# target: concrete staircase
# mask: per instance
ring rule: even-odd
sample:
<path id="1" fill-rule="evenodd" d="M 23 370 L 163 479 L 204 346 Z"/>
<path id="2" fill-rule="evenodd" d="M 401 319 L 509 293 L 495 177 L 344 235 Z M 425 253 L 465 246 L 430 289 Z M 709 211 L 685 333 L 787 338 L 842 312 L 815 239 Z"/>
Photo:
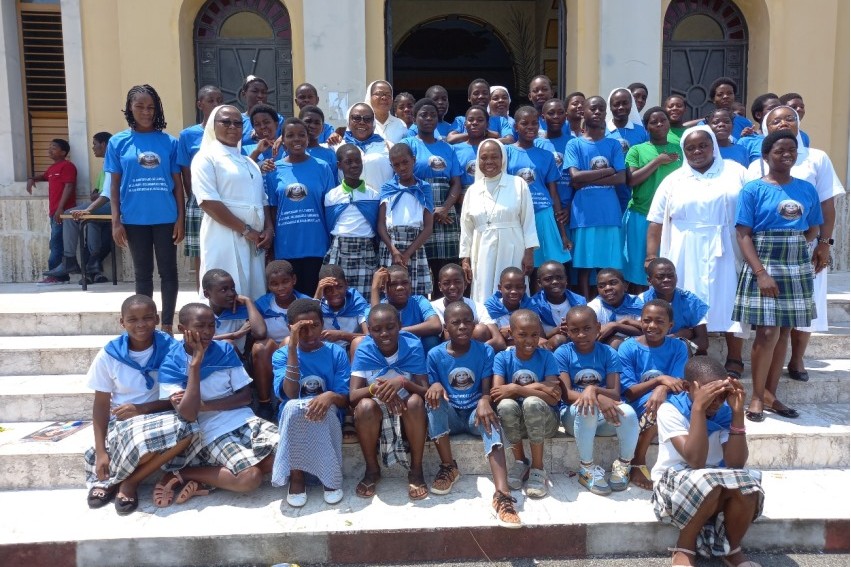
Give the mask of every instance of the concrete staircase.
<path id="1" fill-rule="evenodd" d="M 364 468 L 358 446 L 344 446 L 347 498 L 334 508 L 323 504 L 320 489 L 312 488 L 308 505 L 299 511 L 287 507 L 284 490 L 266 485 L 252 495 L 217 493 L 182 506 L 157 510 L 150 501 L 150 486 L 142 487 L 140 511 L 122 519 L 109 507 L 91 512 L 86 506 L 81 454 L 92 443 L 90 426 L 56 443 L 23 442 L 19 439 L 55 420 L 90 420 L 93 395 L 85 386 L 85 374 L 96 351 L 118 332 L 118 308 L 133 289 L 128 284 L 93 286 L 84 294 L 75 285 L 42 289 L 26 284 L 0 285 L 0 483 L 0 565 L 208 565 L 298 563 L 394 563 L 413 560 L 452 560 L 533 556 L 578 557 L 617 553 L 659 553 L 674 542 L 676 531 L 655 521 L 647 492 L 635 487 L 607 499 L 591 495 L 579 486 L 573 474 L 578 465 L 574 442 L 562 433 L 547 444 L 546 465 L 552 484 L 550 497 L 537 501 L 518 496 L 518 508 L 526 527 L 517 532 L 499 529 L 489 513 L 493 488 L 480 440 L 470 437 L 452 438 L 453 452 L 464 475 L 451 494 L 414 503 L 407 500 L 403 470 L 388 470 L 372 503 L 354 497 L 354 487 Z M 849 426 L 849 310 L 848 273 L 831 275 L 830 332 L 812 336 L 806 367 L 812 379 L 807 384 L 781 378 L 779 397 L 802 412 L 802 418 L 790 421 L 771 415 L 761 424 L 747 423 L 751 467 L 765 470 L 766 508 L 744 544 L 751 549 L 848 551 L 851 433 Z M 617 456 L 614 439 L 598 439 L 596 447 L 601 463 L 608 464 Z M 426 476 L 432 478 L 439 461 L 432 446 L 427 447 Z M 712 356 L 723 357 L 723 339 L 712 337 Z M 181 292 L 177 306 L 196 299 L 189 290 Z"/>

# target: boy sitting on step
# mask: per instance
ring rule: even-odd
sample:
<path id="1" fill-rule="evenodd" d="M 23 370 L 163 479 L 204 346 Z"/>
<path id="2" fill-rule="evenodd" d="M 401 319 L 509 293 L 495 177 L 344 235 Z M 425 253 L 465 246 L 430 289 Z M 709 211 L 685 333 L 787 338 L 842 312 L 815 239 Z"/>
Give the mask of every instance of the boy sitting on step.
<path id="1" fill-rule="evenodd" d="M 423 295 L 412 294 L 411 281 L 406 268 L 395 264 L 385 268 L 379 268 L 374 274 L 370 302 L 373 307 L 382 303 L 387 303 L 393 306 L 398 310 L 402 326 L 401 330 L 412 334 L 420 338 L 426 354 L 441 342 L 442 327 L 438 316 L 427 299 Z"/>
<path id="2" fill-rule="evenodd" d="M 131 514 L 138 507 L 137 490 L 139 483 L 162 467 L 187 448 L 198 431 L 197 424 L 180 419 L 168 401 L 159 399 L 158 370 L 166 354 L 176 341 L 166 333 L 156 330 L 159 319 L 154 301 L 145 295 L 134 295 L 122 302 L 120 322 L 126 332 L 111 341 L 95 356 L 88 373 L 87 386 L 95 391 L 92 415 L 95 446 L 85 453 L 86 480 L 89 489 L 87 500 L 90 508 L 100 508 L 116 497 L 115 511 L 120 515 Z"/>
<path id="3" fill-rule="evenodd" d="M 613 268 L 605 268 L 598 271 L 597 276 L 597 288 L 599 295 L 588 303 L 589 308 L 593 309 L 601 326 L 599 341 L 610 346 L 616 350 L 627 337 L 640 335 L 641 331 L 638 321 L 640 315 L 643 302 L 639 296 L 626 293 L 627 284 L 621 271 Z"/>
<path id="4" fill-rule="evenodd" d="M 450 434 L 466 433 L 481 436 L 494 481 L 495 491 L 492 503 L 497 520 L 503 527 L 520 527 L 520 520 L 514 508 L 515 499 L 511 495 L 508 485 L 505 456 L 498 418 L 493 410 L 490 397 L 494 352 L 490 346 L 472 338 L 475 327 L 473 310 L 464 302 L 456 301 L 446 307 L 444 315 L 444 328 L 450 339 L 431 351 L 428 356 L 429 388 L 425 396 L 429 427 L 429 436 L 434 442 L 442 463 L 431 487 L 433 494 L 447 494 L 460 476 L 450 445 Z"/>
<path id="5" fill-rule="evenodd" d="M 555 261 L 545 261 L 537 270 L 537 280 L 540 291 L 532 297 L 532 310 L 536 312 L 541 319 L 546 340 L 546 344 L 540 345 L 549 350 L 553 351 L 568 341 L 565 322 L 565 318 L 569 310 L 574 306 L 587 304 L 585 298 L 567 289 L 568 280 L 564 265 Z"/>
<path id="6" fill-rule="evenodd" d="M 356 340 L 361 339 L 367 335 L 368 331 L 366 319 L 370 306 L 357 289 L 348 285 L 346 275 L 340 265 L 323 265 L 319 272 L 319 281 L 315 297 L 319 301 L 323 317 L 322 340 L 335 343 L 345 349 L 349 349 L 354 345 Z M 354 348 L 350 349 L 349 355 L 350 359 L 354 357 Z"/>
<path id="7" fill-rule="evenodd" d="M 516 267 L 508 267 L 501 272 L 497 290 L 491 297 L 486 300 L 484 305 L 489 315 L 495 322 L 501 335 L 507 346 L 514 346 L 510 328 L 510 315 L 518 309 L 529 309 L 531 305 L 530 297 L 526 293 L 526 281 L 523 271 Z"/>

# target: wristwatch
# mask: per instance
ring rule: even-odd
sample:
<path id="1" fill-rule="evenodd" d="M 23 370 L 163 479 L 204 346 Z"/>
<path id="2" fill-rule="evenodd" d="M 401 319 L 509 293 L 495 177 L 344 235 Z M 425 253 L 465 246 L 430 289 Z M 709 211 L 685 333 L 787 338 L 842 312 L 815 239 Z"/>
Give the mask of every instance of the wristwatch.
<path id="1" fill-rule="evenodd" d="M 241 233 L 242 236 L 245 237 L 249 234 L 252 229 L 251 225 L 245 224 L 243 231 Z"/>
<path id="2" fill-rule="evenodd" d="M 819 237 L 817 240 L 818 243 L 823 244 L 828 244 L 829 246 L 833 246 L 835 242 L 833 238 L 826 239 Z"/>

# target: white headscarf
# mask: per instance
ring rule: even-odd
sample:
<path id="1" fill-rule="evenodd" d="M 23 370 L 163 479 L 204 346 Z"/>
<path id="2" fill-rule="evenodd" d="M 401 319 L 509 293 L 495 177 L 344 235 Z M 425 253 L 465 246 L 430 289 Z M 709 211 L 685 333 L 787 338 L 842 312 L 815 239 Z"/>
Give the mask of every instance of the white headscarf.
<path id="1" fill-rule="evenodd" d="M 800 133 L 800 119 L 796 110 L 790 106 L 786 105 L 782 105 L 771 109 L 773 110 L 766 112 L 761 125 L 763 134 L 768 136 L 767 124 L 768 120 L 768 116 L 778 109 L 788 109 L 793 112 L 796 120 L 797 128 L 796 137 L 798 145 L 798 157 L 796 161 L 796 165 L 800 165 L 807 157 L 808 153 L 808 148 L 804 145 L 802 137 Z"/>
<path id="2" fill-rule="evenodd" d="M 372 82 L 367 86 L 365 96 L 363 102 L 370 106 L 372 109 L 371 100 L 371 92 L 375 84 L 380 83 L 385 83 L 389 86 L 391 94 L 390 97 L 392 108 L 392 102 L 394 98 L 394 93 L 393 88 L 389 81 L 383 80 L 377 80 Z"/>
<path id="3" fill-rule="evenodd" d="M 209 153 L 214 150 L 222 148 L 232 148 L 218 141 L 215 132 L 215 120 L 220 110 L 226 107 L 234 108 L 239 114 L 239 110 L 234 105 L 219 105 L 213 109 L 209 116 L 205 125 L 200 147 L 198 153 Z M 240 154 L 241 146 L 241 135 L 240 140 L 237 144 L 235 153 Z"/>
<path id="4" fill-rule="evenodd" d="M 681 148 L 684 158 L 681 168 L 685 168 L 696 177 L 715 176 L 719 175 L 723 170 L 723 159 L 714 133 L 708 125 L 703 124 L 689 128 L 684 131 L 680 141 Z M 687 138 L 692 134 L 699 131 L 706 132 L 710 136 L 713 147 L 713 162 L 709 169 L 705 172 L 701 173 L 693 169 L 685 158 L 685 153 L 684 146 Z"/>
<path id="5" fill-rule="evenodd" d="M 631 108 L 625 128 L 629 129 L 633 129 L 633 124 L 643 125 L 634 97 L 629 89 L 624 87 L 618 87 L 620 88 L 613 89 L 606 100 L 607 108 L 607 114 L 606 123 L 609 131 L 613 131 L 617 129 L 617 127 L 614 123 L 614 119 L 610 110 L 612 96 L 617 92 L 622 90 L 629 94 L 631 101 Z"/>
<path id="6" fill-rule="evenodd" d="M 507 152 L 504 145 L 499 140 L 493 139 L 489 139 L 481 142 L 478 147 L 477 150 L 475 170 L 475 181 L 486 180 L 498 180 L 507 173 Z M 486 144 L 493 144 L 493 143 L 497 144 L 502 154 L 502 162 L 501 171 L 498 176 L 491 178 L 487 178 L 481 170 L 479 166 L 479 158 L 482 148 Z"/>
<path id="7" fill-rule="evenodd" d="M 498 85 L 493 85 L 495 86 L 490 86 L 489 93 L 491 96 L 496 90 L 501 90 L 505 92 L 508 98 L 508 102 L 510 105 L 511 100 L 510 93 L 506 87 Z"/>

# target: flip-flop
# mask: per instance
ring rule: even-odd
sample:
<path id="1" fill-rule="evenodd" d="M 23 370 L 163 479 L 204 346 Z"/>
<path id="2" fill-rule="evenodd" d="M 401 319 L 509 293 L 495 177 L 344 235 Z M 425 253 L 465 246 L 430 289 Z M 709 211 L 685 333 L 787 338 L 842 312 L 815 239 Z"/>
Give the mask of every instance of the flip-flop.
<path id="1" fill-rule="evenodd" d="M 794 380 L 804 382 L 808 382 L 810 378 L 806 370 L 802 371 L 798 371 L 787 367 L 787 371 L 790 378 Z"/>
<path id="2" fill-rule="evenodd" d="M 119 516 L 125 516 L 134 512 L 138 507 L 138 498 L 133 497 L 133 498 L 122 496 L 117 496 L 115 503 L 115 507 L 116 511 Z"/>
<path id="3" fill-rule="evenodd" d="M 174 497 L 175 487 L 181 483 L 180 478 L 176 476 L 174 476 L 164 484 L 162 479 L 156 484 L 153 493 L 153 501 L 156 507 L 162 508 L 170 506 L 174 501 Z"/>
<path id="4" fill-rule="evenodd" d="M 372 478 L 368 478 L 366 473 L 356 487 L 355 493 L 358 497 L 367 499 L 373 497 L 376 493 L 376 488 L 381 478 L 380 476 Z"/>
<path id="5" fill-rule="evenodd" d="M 408 485 L 408 495 L 411 501 L 416 501 L 424 499 L 428 496 L 429 489 L 424 480 L 410 480 L 409 476 Z"/>
<path id="6" fill-rule="evenodd" d="M 744 370 L 744 362 L 741 360 L 727 358 L 724 364 L 724 366 L 728 376 L 732 377 L 738 380 L 742 379 L 742 374 Z M 733 365 L 739 366 L 743 369 L 740 371 L 728 369 L 727 366 L 732 364 Z"/>
<path id="7" fill-rule="evenodd" d="M 202 488 L 200 484 L 197 481 L 191 480 L 182 485 L 175 501 L 178 504 L 182 504 L 194 497 L 208 495 L 210 490 Z"/>
<path id="8" fill-rule="evenodd" d="M 97 509 L 102 507 L 109 503 L 115 496 L 117 491 L 115 487 L 108 488 L 96 487 L 92 487 L 89 491 L 87 497 L 87 502 L 90 509 Z"/>

